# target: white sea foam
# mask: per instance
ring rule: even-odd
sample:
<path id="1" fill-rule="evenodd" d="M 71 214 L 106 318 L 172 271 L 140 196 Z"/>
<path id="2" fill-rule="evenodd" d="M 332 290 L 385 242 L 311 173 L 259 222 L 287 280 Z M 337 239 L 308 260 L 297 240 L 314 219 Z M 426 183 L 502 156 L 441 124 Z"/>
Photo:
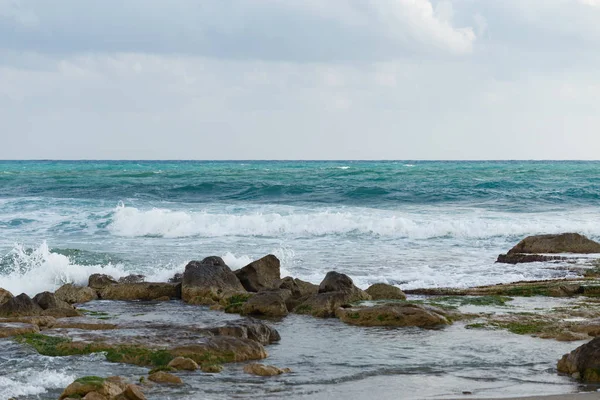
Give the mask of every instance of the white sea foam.
<path id="1" fill-rule="evenodd" d="M 127 237 L 155 237 L 176 238 L 180 237 L 263 236 L 277 237 L 283 235 L 300 236 L 304 237 L 343 234 L 362 234 L 398 238 L 423 239 L 446 237 L 473 239 L 500 236 L 521 236 L 537 233 L 556 233 L 568 231 L 575 231 L 594 236 L 600 236 L 600 225 L 594 222 L 600 217 L 597 213 L 545 214 L 513 214 L 491 213 L 480 214 L 475 210 L 456 212 L 451 210 L 425 213 L 415 213 L 357 208 L 344 211 L 321 211 L 301 210 L 282 212 L 248 212 L 240 214 L 210 212 L 177 211 L 157 208 L 146 210 L 119 205 L 108 228 L 113 235 Z"/>
<path id="2" fill-rule="evenodd" d="M 32 398 L 28 396 L 33 396 L 46 393 L 48 389 L 56 389 L 65 387 L 74 380 L 76 376 L 57 371 L 51 369 L 43 370 L 34 370 L 29 368 L 11 374 L 11 378 L 0 376 L 0 398 L 5 399 L 15 397 Z"/>

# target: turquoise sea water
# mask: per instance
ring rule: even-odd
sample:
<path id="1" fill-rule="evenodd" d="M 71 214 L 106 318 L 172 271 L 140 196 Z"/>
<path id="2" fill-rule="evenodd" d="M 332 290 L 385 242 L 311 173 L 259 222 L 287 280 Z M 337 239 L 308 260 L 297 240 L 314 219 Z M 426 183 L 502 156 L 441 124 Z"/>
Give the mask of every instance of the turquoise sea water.
<path id="1" fill-rule="evenodd" d="M 101 269 L 116 275 L 138 272 L 163 280 L 191 259 L 215 254 L 222 256 L 235 268 L 269 252 L 281 257 L 285 272 L 317 283 L 327 270 L 336 269 L 350 274 L 361 287 L 380 280 L 406 287 L 429 286 L 459 286 L 550 277 L 558 273 L 539 266 L 495 266 L 495 257 L 527 234 L 576 231 L 600 238 L 600 162 L 543 162 L 315 161 L 226 161 L 220 162 L 172 161 L 0 161 L 0 285 L 13 291 L 34 293 L 53 288 L 65 281 L 84 281 L 90 273 Z"/>

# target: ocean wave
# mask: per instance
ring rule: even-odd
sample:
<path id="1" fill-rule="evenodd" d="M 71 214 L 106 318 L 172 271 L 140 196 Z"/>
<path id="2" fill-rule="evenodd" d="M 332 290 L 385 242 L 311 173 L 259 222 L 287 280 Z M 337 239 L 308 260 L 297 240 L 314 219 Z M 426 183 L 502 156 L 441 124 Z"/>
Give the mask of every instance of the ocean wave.
<path id="1" fill-rule="evenodd" d="M 74 380 L 77 376 L 60 371 L 50 369 L 38 370 L 28 368 L 11 374 L 11 378 L 0 375 L 0 398 L 26 397 L 33 396 L 46 393 L 48 389 L 57 389 L 65 387 Z"/>
<path id="2" fill-rule="evenodd" d="M 500 236 L 518 237 L 538 233 L 558 233 L 568 231 L 575 231 L 594 236 L 600 236 L 600 226 L 594 222 L 598 219 L 598 213 L 544 214 L 533 214 L 526 217 L 521 214 L 499 214 L 487 213 L 483 215 L 475 211 L 457 213 L 453 210 L 424 213 L 397 212 L 358 208 L 345 211 L 315 211 L 293 208 L 283 212 L 265 212 L 225 213 L 201 211 L 197 212 L 154 208 L 146 210 L 120 205 L 115 210 L 107 229 L 113 235 L 127 237 L 155 237 L 174 238 L 183 237 L 264 236 L 268 237 L 291 236 L 308 237 L 330 235 L 369 235 L 381 237 L 424 239 L 449 237 L 468 238 L 486 238 Z"/>

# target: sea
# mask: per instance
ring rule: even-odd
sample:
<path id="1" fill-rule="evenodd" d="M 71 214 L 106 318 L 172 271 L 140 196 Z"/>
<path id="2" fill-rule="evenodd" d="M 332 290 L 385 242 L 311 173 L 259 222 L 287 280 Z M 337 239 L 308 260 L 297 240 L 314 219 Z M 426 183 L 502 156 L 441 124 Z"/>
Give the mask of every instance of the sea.
<path id="1" fill-rule="evenodd" d="M 600 240 L 600 161 L 404 161 L 0 161 L 0 286 L 15 294 L 53 291 L 65 283 L 86 284 L 89 274 L 103 272 L 118 278 L 132 273 L 145 275 L 148 281 L 164 281 L 183 269 L 188 261 L 218 255 L 234 270 L 269 253 L 281 259 L 282 274 L 317 283 L 332 269 L 349 275 L 361 289 L 380 281 L 406 289 L 441 287 L 460 287 L 570 276 L 573 272 L 543 263 L 513 265 L 495 264 L 496 258 L 526 236 L 543 233 L 578 232 Z M 330 389 L 368 394 L 387 376 L 409 376 L 417 394 L 434 396 L 462 393 L 459 387 L 454 388 L 438 369 L 428 376 L 426 361 L 415 370 L 406 349 L 377 352 L 375 347 L 389 343 L 389 331 L 366 340 L 364 331 L 351 330 L 348 334 L 355 346 L 367 346 L 349 368 L 343 358 L 336 359 L 334 372 L 315 375 L 314 393 L 300 384 L 300 395 L 326 396 Z M 24 398 L 50 398 L 73 376 L 57 366 L 53 379 L 32 378 L 41 375 L 38 358 L 33 359 L 0 378 L 16 397 L 25 384 Z M 527 370 L 519 363 L 511 375 L 514 359 L 506 353 L 507 365 L 493 356 L 490 362 L 505 375 L 509 387 L 518 376 L 539 376 L 540 371 L 550 371 L 556 359 L 541 345 L 514 343 L 548 358 Z M 298 335 L 299 325 L 315 331 L 339 330 L 338 321 L 312 322 L 295 316 L 279 324 L 285 341 L 286 325 L 290 336 Z M 534 395 L 550 383 L 573 389 L 567 381 L 548 376 L 528 380 Z M 411 340 L 438 342 L 429 333 L 412 333 Z M 16 362 L 10 349 L 0 353 L 0 364 Z M 427 376 L 441 391 L 436 391 L 415 377 Z M 499 396 L 502 385 L 493 384 L 488 395 Z M 282 378 L 283 386 L 295 387 L 294 378 Z M 465 346 L 458 333 L 446 332 Z M 572 347 L 561 343 L 558 354 Z M 364 377 L 357 372 L 360 367 L 370 372 Z M 460 361 L 449 354 L 448 365 Z M 328 360 L 316 359 L 313 366 Z M 364 386 L 351 387 L 355 380 Z M 424 384 L 431 392 L 421 392 Z"/>

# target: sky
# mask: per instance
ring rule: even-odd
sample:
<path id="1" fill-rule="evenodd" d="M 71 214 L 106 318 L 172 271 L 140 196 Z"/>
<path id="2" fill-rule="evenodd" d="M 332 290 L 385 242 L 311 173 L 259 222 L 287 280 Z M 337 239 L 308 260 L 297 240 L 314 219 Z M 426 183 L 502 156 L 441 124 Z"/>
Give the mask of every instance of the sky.
<path id="1" fill-rule="evenodd" d="M 524 159 L 599 159 L 600 141 L 600 0 L 102 0 L 0 0 L 0 159 Z"/>

